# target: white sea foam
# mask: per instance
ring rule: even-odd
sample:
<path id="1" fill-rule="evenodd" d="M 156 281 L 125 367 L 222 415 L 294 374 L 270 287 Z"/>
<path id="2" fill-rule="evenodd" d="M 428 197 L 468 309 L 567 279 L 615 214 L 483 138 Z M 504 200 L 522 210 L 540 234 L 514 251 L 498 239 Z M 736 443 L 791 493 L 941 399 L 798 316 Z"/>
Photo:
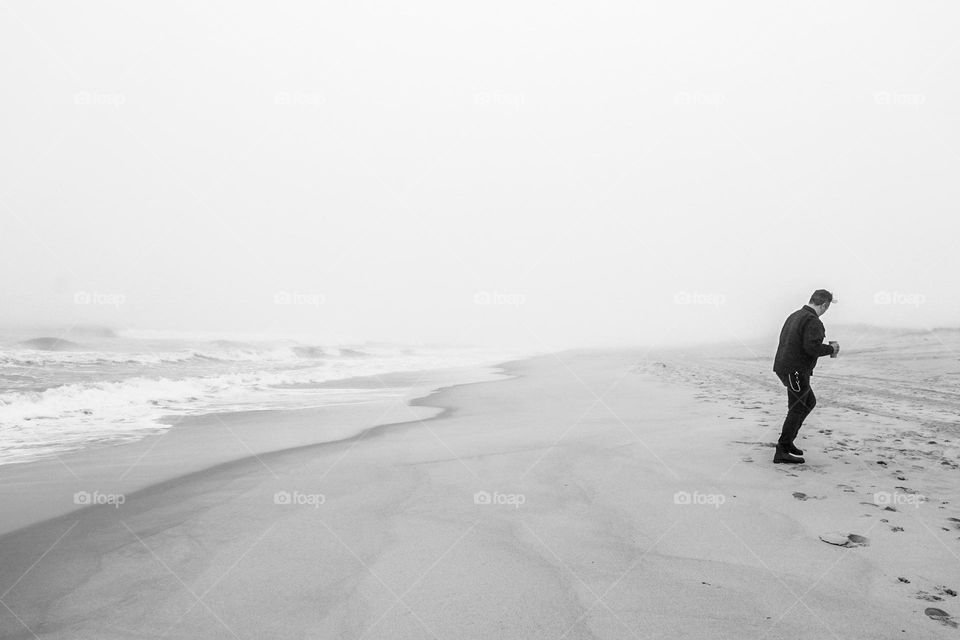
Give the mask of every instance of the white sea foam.
<path id="1" fill-rule="evenodd" d="M 475 349 L 344 348 L 288 343 L 252 343 L 221 341 L 173 345 L 170 340 L 149 344 L 160 350 L 147 349 L 142 341 L 128 339 L 107 349 L 82 345 L 75 351 L 43 351 L 16 345 L 0 351 L 0 463 L 20 462 L 89 445 L 129 441 L 172 426 L 178 416 L 241 410 L 308 407 L 344 401 L 344 391 L 312 387 L 321 382 L 359 376 L 496 363 L 521 355 L 514 352 L 493 353 Z M 375 389 L 357 392 L 356 400 L 385 391 Z"/>

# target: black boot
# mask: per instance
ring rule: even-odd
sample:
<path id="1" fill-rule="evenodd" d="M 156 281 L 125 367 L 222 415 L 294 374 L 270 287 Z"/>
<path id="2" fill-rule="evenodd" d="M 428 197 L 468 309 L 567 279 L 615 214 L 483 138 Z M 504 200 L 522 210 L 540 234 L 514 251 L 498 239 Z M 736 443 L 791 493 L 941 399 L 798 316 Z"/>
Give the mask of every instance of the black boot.
<path id="1" fill-rule="evenodd" d="M 792 455 L 784 446 L 778 444 L 773 462 L 776 463 L 803 463 L 805 462 L 803 458 Z"/>
<path id="2" fill-rule="evenodd" d="M 803 455 L 803 451 L 798 448 L 792 443 L 786 447 L 785 446 L 785 450 L 792 455 L 801 456 Z"/>

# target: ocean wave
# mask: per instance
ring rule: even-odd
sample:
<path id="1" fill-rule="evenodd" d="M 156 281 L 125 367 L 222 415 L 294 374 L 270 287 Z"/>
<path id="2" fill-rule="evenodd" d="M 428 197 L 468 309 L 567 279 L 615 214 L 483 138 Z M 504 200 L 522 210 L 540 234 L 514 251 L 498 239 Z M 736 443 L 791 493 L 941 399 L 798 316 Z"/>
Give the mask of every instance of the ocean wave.
<path id="1" fill-rule="evenodd" d="M 399 372 L 475 365 L 511 359 L 486 352 L 392 349 L 365 350 L 297 344 L 262 346 L 222 342 L 167 352 L 111 353 L 88 351 L 74 352 L 8 351 L 0 356 L 2 372 L 0 391 L 0 430 L 5 435 L 0 445 L 0 464 L 33 459 L 51 450 L 61 452 L 95 444 L 127 442 L 169 427 L 174 421 L 170 417 L 232 411 L 319 406 L 329 402 L 331 390 L 320 384 L 332 380 Z M 44 366 L 24 367 L 24 362 L 38 362 Z M 383 393 L 382 389 L 373 388 L 368 393 Z"/>
<path id="2" fill-rule="evenodd" d="M 69 328 L 69 335 L 74 336 L 94 338 L 116 338 L 120 336 L 112 327 L 97 325 L 74 325 Z"/>
<path id="3" fill-rule="evenodd" d="M 298 345 L 286 346 L 250 347 L 239 345 L 212 345 L 174 351 L 146 350 L 136 352 L 87 350 L 77 344 L 73 349 L 43 350 L 33 348 L 19 349 L 8 349 L 0 351 L 0 364 L 33 366 L 49 364 L 86 365 L 134 364 L 153 365 L 187 363 L 191 361 L 208 362 L 266 362 L 279 363 L 310 359 L 318 360 L 331 357 L 357 358 L 369 355 L 357 350 L 343 349 L 339 350 L 316 346 Z"/>
<path id="4" fill-rule="evenodd" d="M 17 351 L 0 352 L 0 364 L 11 366 L 21 365 L 26 366 L 51 365 L 59 364 L 70 365 L 87 365 L 142 364 L 146 365 L 184 362 L 194 358 L 203 357 L 193 352 L 155 353 L 148 352 L 142 353 L 114 353 L 99 351 L 64 351 L 42 352 Z"/>
<path id="5" fill-rule="evenodd" d="M 309 380 L 312 376 L 300 374 L 252 372 L 180 379 L 137 377 L 124 380 L 65 384 L 38 391 L 14 391 L 0 394 L 0 427 L 5 435 L 0 452 L 0 463 L 24 456 L 26 451 L 52 446 L 67 450 L 86 443 L 121 442 L 167 428 L 174 423 L 164 417 L 233 410 L 270 408 L 277 405 L 269 387 L 287 382 Z"/>
<path id="6" fill-rule="evenodd" d="M 291 352 L 296 356 L 300 358 L 311 359 L 318 359 L 327 357 L 328 353 L 323 347 L 311 346 L 295 346 L 291 348 Z"/>
<path id="7" fill-rule="evenodd" d="M 83 347 L 77 343 L 58 337 L 38 337 L 22 341 L 20 344 L 27 349 L 58 352 L 83 349 Z"/>

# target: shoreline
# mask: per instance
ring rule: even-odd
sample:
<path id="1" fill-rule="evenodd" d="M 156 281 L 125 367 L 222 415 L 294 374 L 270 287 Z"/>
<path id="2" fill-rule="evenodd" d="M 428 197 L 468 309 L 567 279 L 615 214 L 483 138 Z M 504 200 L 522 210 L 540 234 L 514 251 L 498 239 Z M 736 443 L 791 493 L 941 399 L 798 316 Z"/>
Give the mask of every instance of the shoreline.
<path id="1" fill-rule="evenodd" d="M 767 460 L 781 398 L 750 397 L 697 378 L 684 385 L 646 368 L 648 352 L 580 350 L 505 363 L 497 380 L 444 387 L 414 401 L 436 410 L 430 418 L 378 425 L 340 441 L 278 451 L 236 461 L 132 493 L 125 504 L 86 509 L 0 537 L 0 594 L 21 622 L 0 617 L 0 636 L 53 638 L 206 637 L 560 637 L 589 639 L 684 633 L 693 637 L 848 637 L 955 637 L 955 630 L 923 613 L 933 603 L 956 616 L 950 560 L 960 528 L 946 534 L 956 492 L 941 469 L 909 471 L 909 483 L 887 477 L 857 457 L 868 452 L 841 448 L 849 433 L 873 427 L 824 396 L 820 424 L 805 425 L 809 464 L 788 470 Z M 930 501 L 889 511 L 863 501 L 899 483 L 921 490 Z M 818 536 L 831 530 L 862 534 L 867 544 L 847 549 L 823 542 Z"/>
<path id="2" fill-rule="evenodd" d="M 63 501 L 65 496 L 81 491 L 101 491 L 108 486 L 113 493 L 126 496 L 186 476 L 198 474 L 225 464 L 258 459 L 275 452 L 348 440 L 373 428 L 422 419 L 428 417 L 430 406 L 416 402 L 448 386 L 498 380 L 501 375 L 501 364 L 470 367 L 458 367 L 354 377 L 328 381 L 316 386 L 324 388 L 377 388 L 401 391 L 397 399 L 377 400 L 367 398 L 357 403 L 344 403 L 305 408 L 253 410 L 171 417 L 171 427 L 129 442 L 88 447 L 37 460 L 0 466 L 0 513 L 6 514 L 0 525 L 0 538 L 23 528 L 67 515 L 89 507 Z M 232 453 L 184 456 L 183 446 L 204 446 L 216 437 L 200 433 L 220 426 L 228 430 L 227 443 L 236 438 Z M 276 432 L 259 434 L 241 431 L 239 425 L 257 430 L 261 424 L 278 422 L 287 425 L 288 437 L 275 447 Z M 36 487 L 45 485 L 58 487 L 59 500 L 50 500 L 50 492 L 28 500 L 15 489 L 20 486 Z M 411 412 L 409 419 L 382 422 L 396 410 Z M 174 459 L 148 468 L 148 463 L 163 459 L 167 447 L 174 452 Z M 32 515 L 25 502 L 35 503 L 43 500 L 39 516 Z M 328 431 L 318 435 L 311 427 L 320 422 Z"/>

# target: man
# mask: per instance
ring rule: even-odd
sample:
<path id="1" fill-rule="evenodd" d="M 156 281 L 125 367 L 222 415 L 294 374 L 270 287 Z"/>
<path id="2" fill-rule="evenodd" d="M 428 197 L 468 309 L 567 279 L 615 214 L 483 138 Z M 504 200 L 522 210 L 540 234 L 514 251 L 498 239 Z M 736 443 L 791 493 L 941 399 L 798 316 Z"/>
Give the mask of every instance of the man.
<path id="1" fill-rule="evenodd" d="M 827 355 L 834 357 L 839 353 L 839 344 L 835 342 L 824 344 L 825 332 L 824 326 L 819 317 L 825 313 L 833 301 L 833 296 L 828 290 L 818 289 L 812 295 L 808 304 L 791 314 L 785 322 L 780 334 L 773 370 L 787 389 L 788 410 L 776 449 L 774 463 L 804 463 L 803 452 L 794 445 L 794 441 L 803 422 L 816 405 L 816 398 L 810 386 L 810 379 L 818 358 Z"/>

